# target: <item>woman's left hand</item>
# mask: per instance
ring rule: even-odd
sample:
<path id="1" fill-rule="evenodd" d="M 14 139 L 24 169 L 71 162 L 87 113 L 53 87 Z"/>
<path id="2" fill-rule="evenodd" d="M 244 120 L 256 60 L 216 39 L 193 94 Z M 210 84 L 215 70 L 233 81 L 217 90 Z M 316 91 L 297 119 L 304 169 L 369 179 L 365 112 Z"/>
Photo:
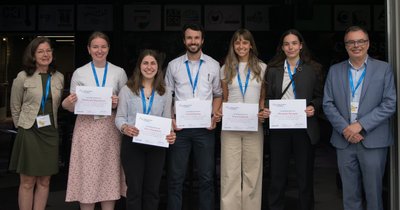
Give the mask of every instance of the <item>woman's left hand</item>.
<path id="1" fill-rule="evenodd" d="M 305 111 L 307 116 L 307 117 L 311 117 L 314 116 L 315 112 L 314 106 L 310 105 L 308 106 L 307 106 Z"/>
<path id="2" fill-rule="evenodd" d="M 216 122 L 221 122 L 222 118 L 222 108 L 221 108 L 216 112 L 214 113 L 215 121 Z"/>
<path id="3" fill-rule="evenodd" d="M 270 115 L 270 110 L 267 108 L 263 108 L 262 110 L 261 108 L 258 114 L 259 122 L 263 123 L 267 117 L 268 119 Z"/>
<path id="4" fill-rule="evenodd" d="M 116 95 L 112 95 L 112 107 L 113 109 L 117 108 L 118 102 L 118 96 Z"/>
<path id="5" fill-rule="evenodd" d="M 170 134 L 166 136 L 166 140 L 167 140 L 169 144 L 174 144 L 176 139 L 176 135 L 174 131 L 170 131 Z"/>

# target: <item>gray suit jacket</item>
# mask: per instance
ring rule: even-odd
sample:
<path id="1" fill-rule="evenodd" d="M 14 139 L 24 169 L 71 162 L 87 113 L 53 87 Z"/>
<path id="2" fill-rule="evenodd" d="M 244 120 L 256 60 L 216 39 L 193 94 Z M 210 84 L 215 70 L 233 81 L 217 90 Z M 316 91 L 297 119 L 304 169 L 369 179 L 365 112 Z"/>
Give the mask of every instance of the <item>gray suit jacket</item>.
<path id="1" fill-rule="evenodd" d="M 396 110 L 396 92 L 392 69 L 388 63 L 368 57 L 366 73 L 363 83 L 358 110 L 357 121 L 362 125 L 363 129 L 361 133 L 364 137 L 362 144 L 368 148 L 377 148 L 390 146 L 393 142 L 393 135 L 390 129 L 389 123 L 389 119 Z M 337 148 L 342 149 L 346 148 L 350 144 L 342 135 L 343 130 L 350 124 L 350 88 L 348 75 L 349 67 L 348 60 L 331 66 L 327 78 L 324 89 L 323 108 L 326 116 L 332 125 L 333 129 L 331 140 L 332 145 Z"/>

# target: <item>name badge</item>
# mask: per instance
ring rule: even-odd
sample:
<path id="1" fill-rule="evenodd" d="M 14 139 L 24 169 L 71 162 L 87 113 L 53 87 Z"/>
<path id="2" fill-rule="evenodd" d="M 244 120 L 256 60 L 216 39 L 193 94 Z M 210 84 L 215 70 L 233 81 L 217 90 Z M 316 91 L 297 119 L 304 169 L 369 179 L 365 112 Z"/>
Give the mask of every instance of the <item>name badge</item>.
<path id="1" fill-rule="evenodd" d="M 37 116 L 36 120 L 37 122 L 38 128 L 49 126 L 51 125 L 50 117 L 48 114 L 46 115 Z"/>
<path id="2" fill-rule="evenodd" d="M 107 115 L 94 115 L 94 120 L 104 119 L 108 117 Z"/>
<path id="3" fill-rule="evenodd" d="M 353 114 L 357 114 L 358 113 L 359 103 L 360 102 L 351 102 L 351 113 Z"/>

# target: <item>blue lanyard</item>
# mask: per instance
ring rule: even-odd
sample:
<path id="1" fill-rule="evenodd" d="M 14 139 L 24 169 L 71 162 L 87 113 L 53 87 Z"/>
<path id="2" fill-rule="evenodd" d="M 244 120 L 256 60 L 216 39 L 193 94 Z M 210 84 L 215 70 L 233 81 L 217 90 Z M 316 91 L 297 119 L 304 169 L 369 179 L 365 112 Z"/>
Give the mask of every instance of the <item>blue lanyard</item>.
<path id="1" fill-rule="evenodd" d="M 287 60 L 286 59 L 286 63 L 288 71 L 288 73 L 291 81 L 292 79 L 294 74 L 296 74 L 296 72 L 300 59 L 297 62 L 295 68 L 294 66 L 294 71 L 293 76 L 290 68 L 290 66 Z M 295 98 L 296 98 L 296 90 L 295 83 L 293 80 L 292 85 L 292 87 Z"/>
<path id="2" fill-rule="evenodd" d="M 42 96 L 41 106 L 42 110 L 42 114 L 44 114 L 45 106 L 45 104 L 48 98 L 50 87 L 51 76 L 50 73 L 47 79 L 46 85 L 45 96 Z"/>
<path id="3" fill-rule="evenodd" d="M 245 94 L 246 93 L 249 81 L 250 73 L 250 69 L 249 67 L 247 72 L 246 79 L 244 90 L 243 88 L 240 76 L 240 73 L 238 67 L 236 68 L 237 72 L 237 77 L 239 85 L 243 98 L 244 98 Z"/>
<path id="4" fill-rule="evenodd" d="M 101 86 L 99 85 L 99 81 L 97 75 L 95 67 L 93 62 L 91 62 L 91 65 L 94 76 L 96 83 L 97 87 Z M 103 87 L 105 86 L 107 74 L 108 68 L 108 63 L 107 61 L 105 67 L 104 72 L 102 86 Z"/>
<path id="5" fill-rule="evenodd" d="M 146 110 L 146 100 L 143 88 L 140 88 L 142 103 L 143 110 L 143 114 L 149 114 L 151 110 L 154 98 L 154 94 L 155 92 L 153 88 L 152 93 L 152 95 L 151 93 L 149 104 L 149 106 Z"/>
<path id="6" fill-rule="evenodd" d="M 365 65 L 364 70 L 362 74 L 357 82 L 356 87 L 354 87 L 353 80 L 350 67 L 349 68 L 348 72 L 349 76 L 350 87 L 351 89 L 352 97 L 354 98 L 355 93 L 356 91 L 359 87 L 363 80 L 365 76 L 366 70 L 366 63 Z"/>
<path id="7" fill-rule="evenodd" d="M 198 77 L 200 70 L 203 60 L 200 60 L 199 66 L 195 79 L 193 84 L 193 82 L 189 66 L 188 61 L 189 60 L 185 61 L 187 71 L 191 86 L 192 86 L 193 94 L 194 95 L 196 87 L 197 87 Z"/>

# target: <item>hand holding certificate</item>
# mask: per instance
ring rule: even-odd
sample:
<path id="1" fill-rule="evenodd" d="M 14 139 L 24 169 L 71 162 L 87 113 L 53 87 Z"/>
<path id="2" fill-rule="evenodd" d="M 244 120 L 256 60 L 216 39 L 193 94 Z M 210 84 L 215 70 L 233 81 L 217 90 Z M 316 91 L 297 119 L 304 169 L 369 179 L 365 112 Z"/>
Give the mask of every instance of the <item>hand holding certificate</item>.
<path id="1" fill-rule="evenodd" d="M 270 117 L 269 115 L 270 123 L 270 129 L 298 129 L 307 128 L 307 119 L 305 110 L 306 108 L 306 99 L 297 99 L 293 100 L 269 100 Z"/>
<path id="2" fill-rule="evenodd" d="M 176 101 L 175 105 L 176 111 L 176 123 L 178 128 L 209 128 L 211 125 L 211 101 L 203 100 L 189 100 L 185 101 Z"/>
<path id="3" fill-rule="evenodd" d="M 77 86 L 76 89 L 77 103 L 76 101 L 74 112 L 75 114 L 88 115 L 111 115 L 112 103 L 112 87 L 97 87 L 81 86 Z"/>
<path id="4" fill-rule="evenodd" d="M 135 127 L 139 130 L 139 134 L 133 137 L 132 142 L 150 145 L 169 148 L 169 144 L 165 137 L 170 134 L 171 128 L 171 119 L 155 116 L 138 113 L 136 115 L 136 120 Z"/>
<path id="5" fill-rule="evenodd" d="M 258 131 L 258 104 L 238 103 L 223 103 L 223 111 L 222 126 L 222 130 L 239 131 Z"/>

